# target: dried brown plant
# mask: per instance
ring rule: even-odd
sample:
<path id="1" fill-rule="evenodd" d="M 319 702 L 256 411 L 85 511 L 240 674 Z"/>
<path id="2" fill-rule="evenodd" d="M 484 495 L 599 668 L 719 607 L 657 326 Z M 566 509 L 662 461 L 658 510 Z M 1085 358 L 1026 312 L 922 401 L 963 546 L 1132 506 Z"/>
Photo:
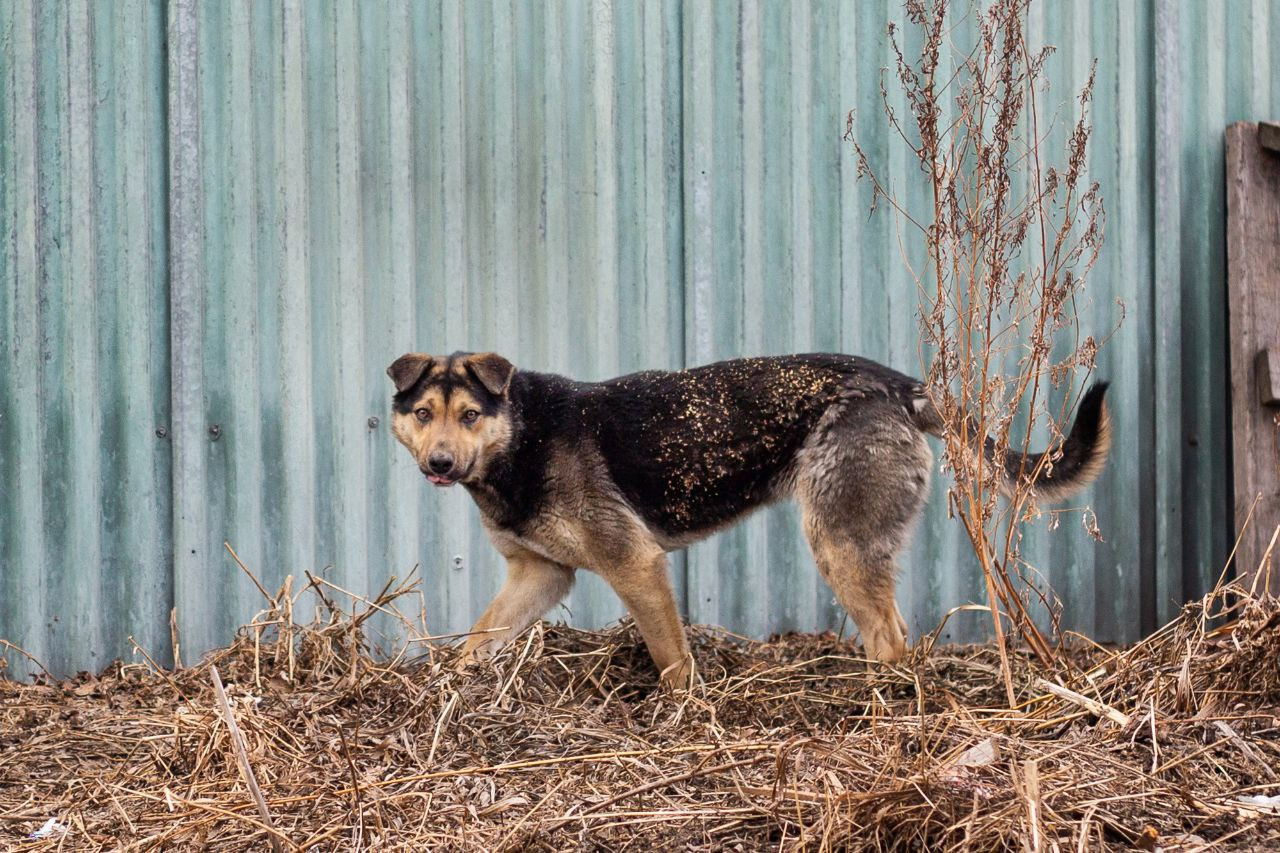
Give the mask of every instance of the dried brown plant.
<path id="1" fill-rule="evenodd" d="M 958 46 L 948 0 L 906 0 L 906 20 L 921 33 L 919 56 L 904 55 L 898 28 L 891 23 L 887 32 L 897 64 L 893 71 L 911 120 L 906 124 L 895 112 L 887 83 L 882 78 L 881 93 L 890 130 L 914 155 L 932 193 L 927 215 L 911 210 L 871 164 L 850 112 L 846 134 L 857 155 L 859 175 L 872 183 L 872 209 L 882 199 L 895 211 L 899 227 L 924 241 L 926 267 L 912 272 L 919 289 L 922 348 L 928 392 L 945 425 L 944 465 L 953 475 L 948 511 L 962 523 L 982 569 L 1010 697 L 1005 620 L 1044 664 L 1056 662 L 1055 643 L 1036 626 L 1035 609 L 1042 606 L 1057 636 L 1057 606 L 1050 589 L 1032 581 L 1019 549 L 1023 525 L 1040 515 L 1035 484 L 1057 460 L 1082 384 L 1078 380 L 1092 371 L 1100 341 L 1081 332 L 1077 302 L 1102 245 L 1105 218 L 1100 187 L 1087 178 L 1088 111 L 1094 82 L 1093 71 L 1077 98 L 1078 112 L 1064 152 L 1065 165 L 1051 165 L 1038 97 L 1046 90 L 1045 64 L 1053 48 L 1029 46 L 1024 25 L 1031 0 L 1002 0 L 970 10 L 977 42 Z M 1003 463 L 1007 450 L 1029 455 L 1036 430 L 1048 433 L 1049 450 L 1007 483 Z"/>
<path id="2" fill-rule="evenodd" d="M 536 624 L 483 668 L 457 672 L 458 648 L 416 638 L 374 653 L 379 617 L 422 631 L 399 611 L 417 597 L 416 581 L 391 581 L 374 597 L 351 596 L 316 576 L 295 592 L 288 580 L 227 646 L 187 668 L 161 670 L 145 655 L 94 674 L 22 684 L 0 678 L 0 848 L 20 850 L 265 850 L 273 840 L 283 850 L 795 850 L 899 851 L 1276 849 L 1280 834 L 1280 601 L 1236 585 L 1220 587 L 1146 640 L 1124 651 L 1076 647 L 1074 671 L 1051 680 L 1027 650 L 1010 651 L 1018 712 L 1006 706 L 999 657 L 991 645 L 922 648 L 900 666 L 867 668 L 850 639 L 795 634 L 762 643 L 695 626 L 690 642 L 702 677 L 690 694 L 666 695 L 633 624 L 593 632 Z"/>

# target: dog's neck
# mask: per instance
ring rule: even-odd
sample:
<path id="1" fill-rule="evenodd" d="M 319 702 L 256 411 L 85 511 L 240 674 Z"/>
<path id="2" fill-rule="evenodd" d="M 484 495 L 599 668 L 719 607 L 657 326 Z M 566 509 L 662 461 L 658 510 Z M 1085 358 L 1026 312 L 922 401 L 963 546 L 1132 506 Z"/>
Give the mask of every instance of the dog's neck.
<path id="1" fill-rule="evenodd" d="M 517 528 L 537 511 L 536 496 L 541 494 L 545 465 L 544 431 L 540 427 L 538 406 L 530 393 L 530 385 L 540 378 L 535 374 L 517 374 L 509 391 L 509 401 L 512 433 L 508 447 L 489 461 L 479 480 L 463 483 L 487 519 L 500 527 Z"/>
<path id="2" fill-rule="evenodd" d="M 523 497 L 520 479 L 517 475 L 517 458 L 521 449 L 513 437 L 513 445 L 504 452 L 490 460 L 481 479 L 462 483 L 474 500 L 484 516 L 498 526 L 509 527 L 519 523 L 523 514 L 521 507 Z"/>

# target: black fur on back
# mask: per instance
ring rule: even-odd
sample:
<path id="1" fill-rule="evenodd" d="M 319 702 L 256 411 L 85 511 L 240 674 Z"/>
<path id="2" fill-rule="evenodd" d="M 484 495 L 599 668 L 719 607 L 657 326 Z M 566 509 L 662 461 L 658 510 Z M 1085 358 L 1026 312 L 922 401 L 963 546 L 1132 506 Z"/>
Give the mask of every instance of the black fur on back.
<path id="1" fill-rule="evenodd" d="M 918 381 L 869 360 L 838 354 L 810 354 L 732 360 L 680 371 L 646 371 L 599 383 L 581 383 L 551 374 L 517 372 L 510 389 L 508 406 L 515 433 L 506 457 L 493 462 L 481 488 L 504 505 L 495 522 L 517 529 L 538 511 L 550 477 L 549 455 L 553 447 L 595 447 L 625 500 L 654 529 L 671 537 L 716 528 L 777 497 L 777 484 L 786 478 L 798 450 L 823 414 L 838 400 L 890 400 L 910 420 L 921 391 Z"/>

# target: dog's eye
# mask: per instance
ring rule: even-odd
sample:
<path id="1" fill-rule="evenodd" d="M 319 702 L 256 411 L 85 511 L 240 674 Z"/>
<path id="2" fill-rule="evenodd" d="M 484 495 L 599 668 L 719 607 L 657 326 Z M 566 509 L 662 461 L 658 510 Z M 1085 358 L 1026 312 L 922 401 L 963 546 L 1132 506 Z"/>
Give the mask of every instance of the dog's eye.
<path id="1" fill-rule="evenodd" d="M 476 410 L 472 409 L 467 409 L 462 416 L 462 422 L 466 424 L 473 424 L 478 418 L 480 413 Z"/>
<path id="2" fill-rule="evenodd" d="M 418 408 L 414 413 L 416 417 L 419 421 L 424 423 L 430 420 L 431 416 L 430 410 L 426 408 Z"/>

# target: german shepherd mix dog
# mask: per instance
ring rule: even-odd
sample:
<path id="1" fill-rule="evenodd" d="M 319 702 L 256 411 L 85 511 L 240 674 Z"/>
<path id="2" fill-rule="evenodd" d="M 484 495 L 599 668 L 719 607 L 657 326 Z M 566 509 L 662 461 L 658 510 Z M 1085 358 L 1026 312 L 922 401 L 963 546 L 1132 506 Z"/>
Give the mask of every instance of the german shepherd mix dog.
<path id="1" fill-rule="evenodd" d="M 633 616 L 667 687 L 688 686 L 693 666 L 666 569 L 666 552 L 688 546 L 771 502 L 794 496 L 802 508 L 804 529 L 820 571 L 859 628 L 869 658 L 891 662 L 906 651 L 907 628 L 895 604 L 895 559 L 926 499 L 932 456 L 923 433 L 941 434 L 941 421 L 919 382 L 866 359 L 834 353 L 740 359 L 674 372 L 646 371 L 595 384 L 521 370 L 496 353 L 456 353 L 446 357 L 412 353 L 397 359 L 387 370 L 395 385 L 393 429 L 430 483 L 444 488 L 461 482 L 478 504 L 485 527 L 509 566 L 505 584 L 474 627 L 462 659 L 473 660 L 515 637 L 569 592 L 576 567 L 592 569 L 609 582 Z M 1110 444 L 1103 383 L 1087 392 L 1059 458 L 1035 486 L 1047 498 L 1065 498 L 1099 474 Z M 1009 479 L 1036 467 L 1038 459 L 1010 453 L 1003 463 Z"/>

